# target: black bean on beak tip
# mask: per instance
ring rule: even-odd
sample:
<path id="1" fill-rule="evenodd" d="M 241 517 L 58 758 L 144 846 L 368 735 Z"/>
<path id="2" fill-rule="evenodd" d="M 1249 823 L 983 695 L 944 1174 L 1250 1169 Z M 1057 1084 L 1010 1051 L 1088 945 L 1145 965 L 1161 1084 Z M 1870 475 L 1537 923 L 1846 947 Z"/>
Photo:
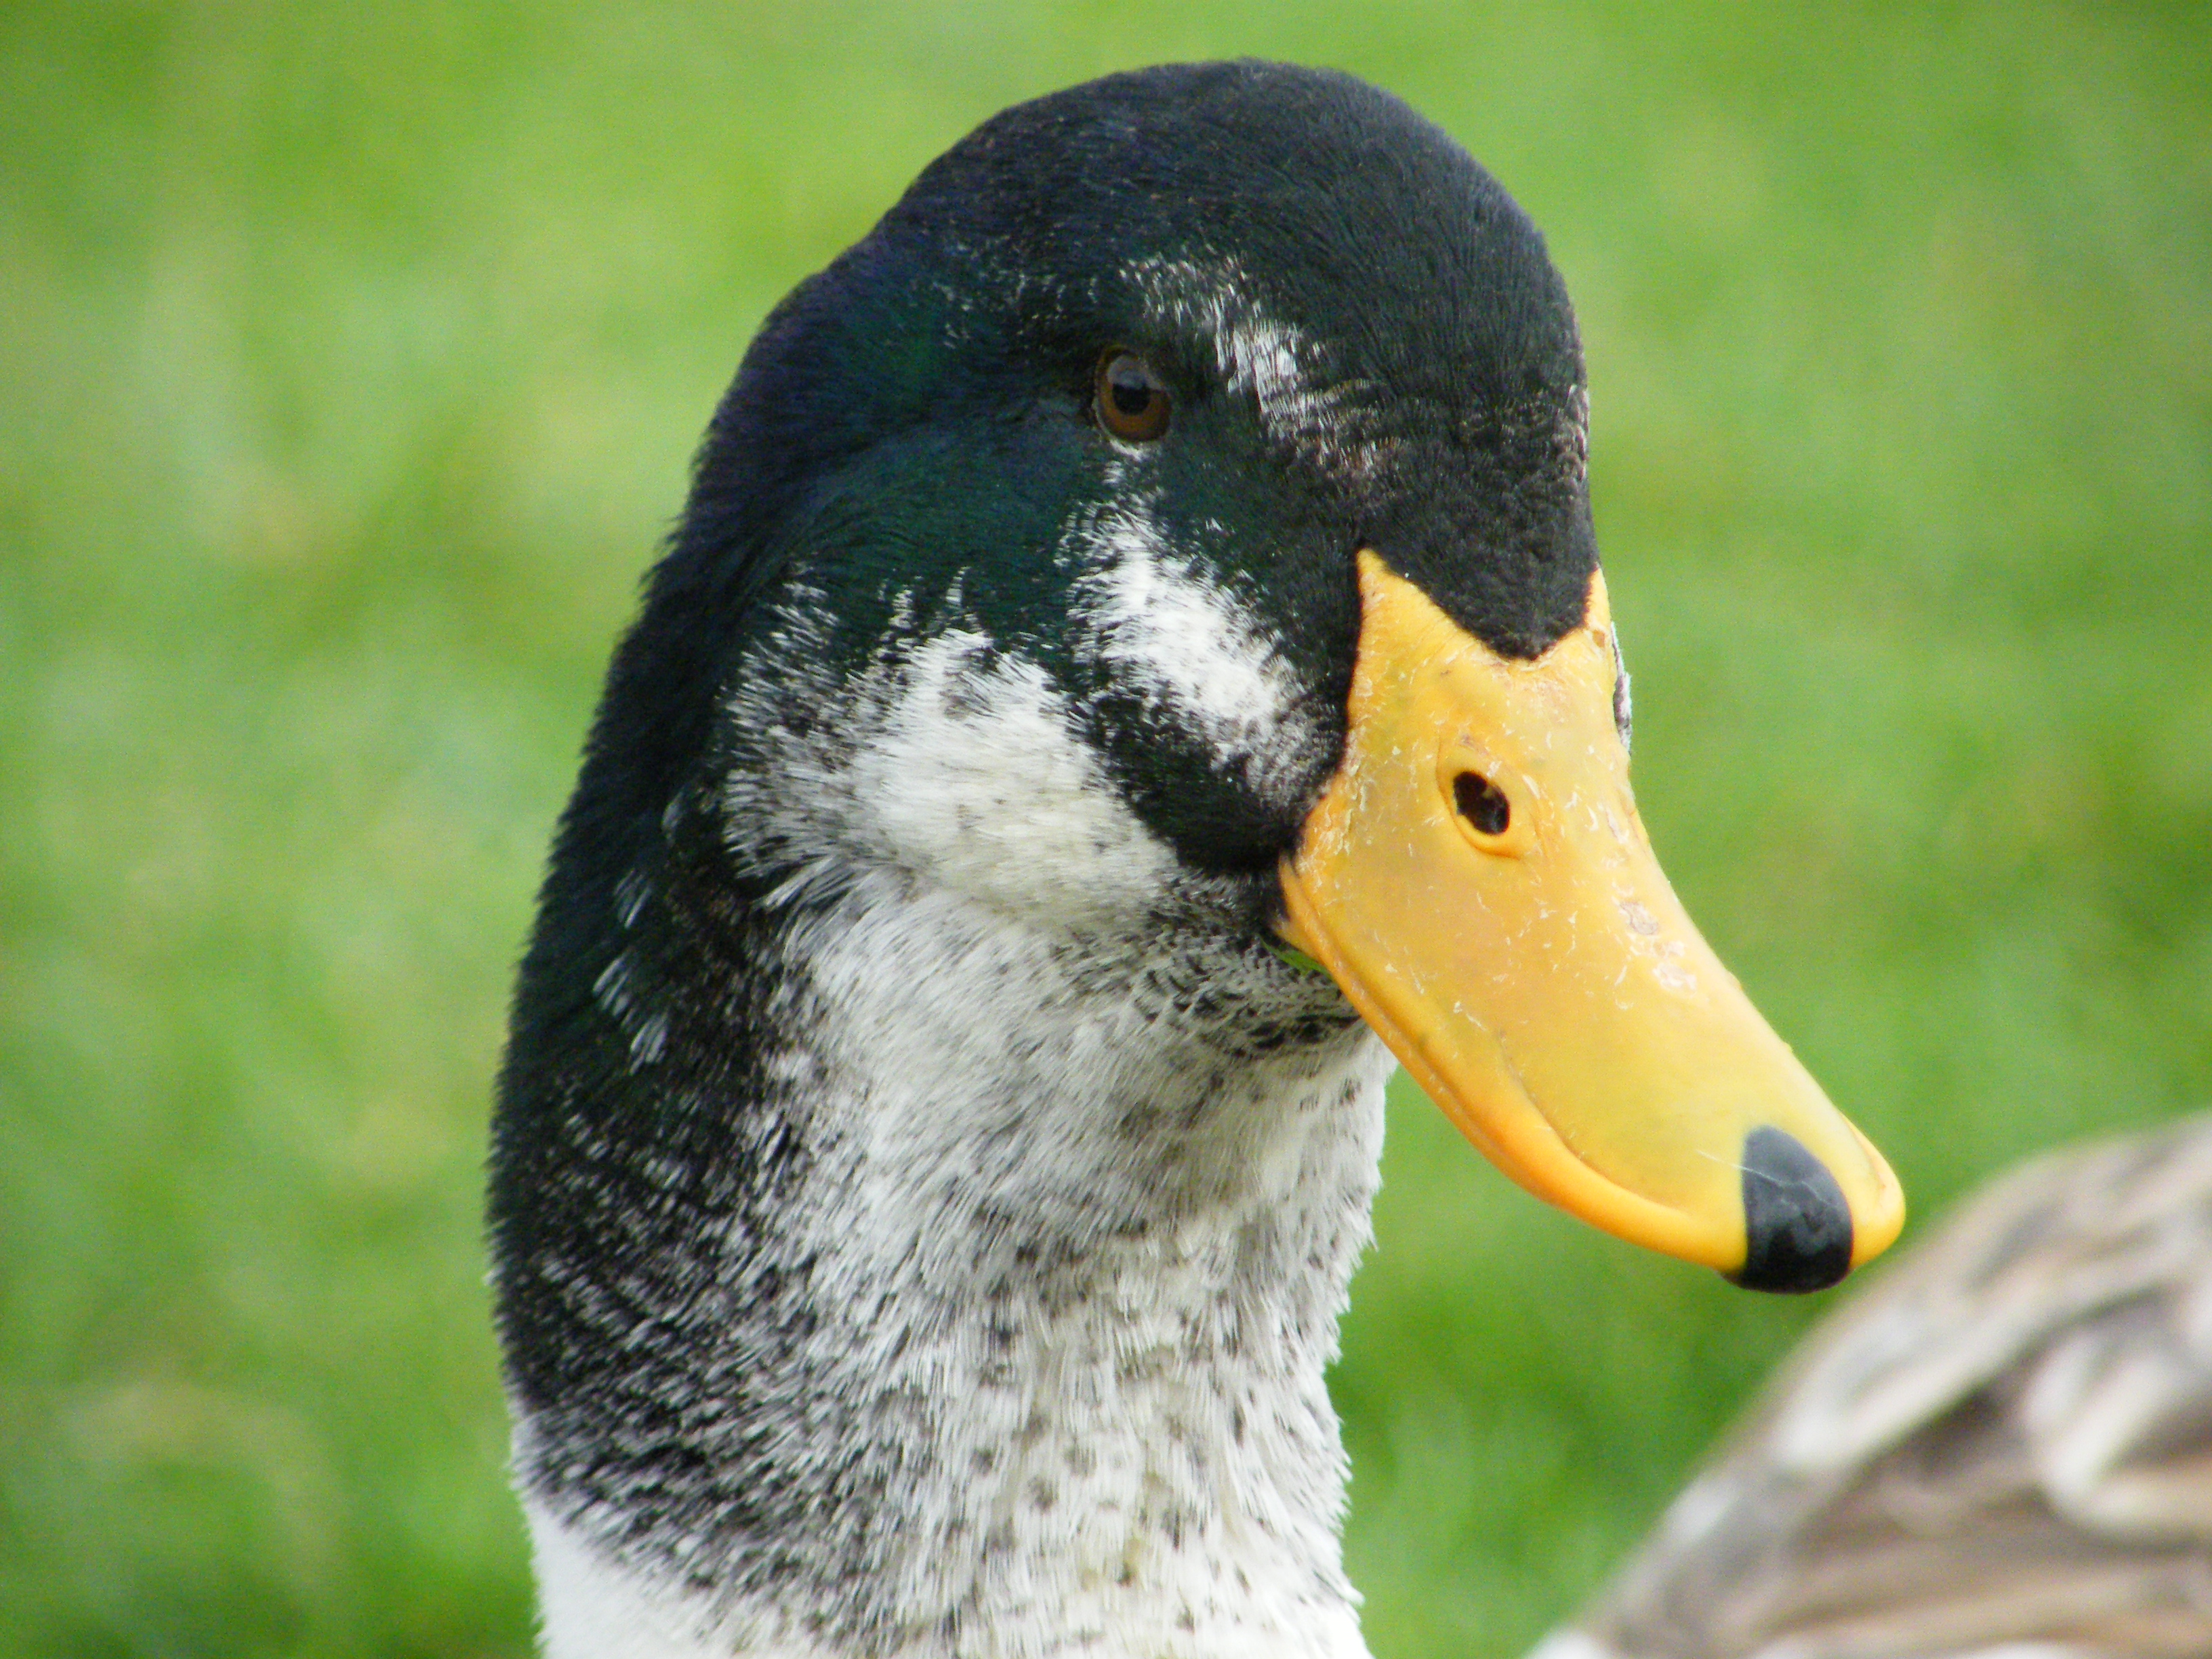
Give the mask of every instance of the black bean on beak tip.
<path id="1" fill-rule="evenodd" d="M 1742 1191 L 1748 1243 L 1746 1263 L 1732 1281 L 1745 1288 L 1773 1292 L 1800 1293 L 1826 1289 L 1841 1280 L 1850 1270 L 1853 1243 L 1851 1214 L 1833 1174 L 1800 1142 L 1780 1129 L 1762 1127 L 1747 1136 L 1742 1157 Z"/>

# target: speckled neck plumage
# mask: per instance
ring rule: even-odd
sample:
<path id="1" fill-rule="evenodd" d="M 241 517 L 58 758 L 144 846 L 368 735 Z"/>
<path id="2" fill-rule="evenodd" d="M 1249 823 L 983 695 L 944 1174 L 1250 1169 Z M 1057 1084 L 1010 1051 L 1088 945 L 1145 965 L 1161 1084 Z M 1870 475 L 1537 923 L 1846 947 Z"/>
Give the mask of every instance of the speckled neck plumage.
<path id="1" fill-rule="evenodd" d="M 1105 781 L 1043 683 L 950 629 L 834 689 L 817 667 L 817 628 L 803 603 L 787 608 L 740 673 L 731 705 L 744 744 L 713 812 L 736 869 L 781 878 L 754 902 L 746 981 L 745 1072 L 719 1081 L 751 1100 L 711 1175 L 672 1150 L 617 1146 L 604 1118 L 575 1154 L 577 1201 L 635 1221 L 620 1260 L 537 1263 L 569 1316 L 561 1340 L 580 1371 L 522 1395 L 521 1460 L 559 1652 L 725 1653 L 1361 1653 L 1337 1545 L 1344 1462 L 1322 1380 L 1376 1182 L 1385 1057 L 1330 988 L 1261 952 L 1188 945 L 1243 902 L 1236 884 L 1182 874 Z M 702 1114 L 714 1092 L 686 1038 L 655 917 L 684 900 L 638 884 L 629 893 L 635 947 L 615 957 L 597 992 L 642 1087 L 690 1078 Z M 1006 827 L 997 843 L 961 833 L 962 815 Z M 663 1646 L 607 1647 L 617 1632 L 659 1631 Z M 1052 802 L 1045 817 L 1013 811 L 1017 794 Z"/>

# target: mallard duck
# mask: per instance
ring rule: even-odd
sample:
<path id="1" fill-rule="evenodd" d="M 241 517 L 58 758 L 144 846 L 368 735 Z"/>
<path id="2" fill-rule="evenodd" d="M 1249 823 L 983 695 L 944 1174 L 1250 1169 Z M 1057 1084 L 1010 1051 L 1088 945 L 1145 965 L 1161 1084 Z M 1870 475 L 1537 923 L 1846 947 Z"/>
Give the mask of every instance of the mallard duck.
<path id="1" fill-rule="evenodd" d="M 567 1656 L 1363 1654 L 1339 1543 L 1346 1462 L 1322 1376 L 1369 1221 L 1392 1056 L 1514 1180 L 1613 1232 L 1773 1291 L 1826 1286 L 1888 1243 L 1903 1215 L 1894 1178 L 1746 1001 L 1666 888 L 1626 787 L 1630 698 L 1590 526 L 1584 368 L 1569 299 L 1530 220 L 1455 143 L 1395 100 L 1346 76 L 1248 62 L 1119 75 L 1002 112 L 930 166 L 869 234 L 773 311 L 708 429 L 682 520 L 613 660 L 521 969 L 494 1133 L 489 1211 L 497 1317 L 549 1654 Z"/>
<path id="2" fill-rule="evenodd" d="M 1582 1620 L 1539 1650 L 1542 1659 L 2198 1659 L 2212 1651 L 2212 1117 L 2046 1155 L 1995 1183 L 1815 1333 L 1712 1464 L 1677 1499 L 1652 1539 Z"/>

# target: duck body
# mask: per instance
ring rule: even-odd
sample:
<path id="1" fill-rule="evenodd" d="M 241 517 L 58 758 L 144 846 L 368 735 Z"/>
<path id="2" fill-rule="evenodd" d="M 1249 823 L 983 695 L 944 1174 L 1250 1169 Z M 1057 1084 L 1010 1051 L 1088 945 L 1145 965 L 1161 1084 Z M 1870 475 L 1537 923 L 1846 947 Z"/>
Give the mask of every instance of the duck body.
<path id="1" fill-rule="evenodd" d="M 2191 1659 L 2212 1652 L 2212 1116 L 2048 1153 L 1995 1181 L 1810 1337 L 1610 1587 L 1531 1659 Z"/>
<path id="2" fill-rule="evenodd" d="M 683 521 L 613 661 L 521 971 L 494 1133 L 489 1207 L 496 1306 L 550 1654 L 613 1659 L 1364 1654 L 1338 1540 L 1346 1464 L 1323 1379 L 1375 1190 L 1389 1054 L 1347 995 L 1325 926 L 1285 921 L 1286 874 L 1318 799 L 1343 793 L 1383 597 L 1504 684 L 1572 656 L 1595 704 L 1588 753 L 1625 764 L 1626 682 L 1604 614 L 1584 475 L 1587 404 L 1573 315 L 1535 229 L 1487 173 L 1402 104 L 1343 76 L 1242 63 L 1116 76 L 1000 115 L 931 167 L 872 233 L 770 315 L 708 432 Z M 1722 1252 L 1826 1283 L 1853 1258 L 1827 1182 L 1773 1249 L 1726 1191 Z M 1625 898 L 1628 942 L 1679 982 L 1686 949 Z M 1451 855 L 1507 872 L 1521 844 L 1453 826 L 1438 818 Z M 1624 788 L 1604 822 L 1640 836 Z"/>

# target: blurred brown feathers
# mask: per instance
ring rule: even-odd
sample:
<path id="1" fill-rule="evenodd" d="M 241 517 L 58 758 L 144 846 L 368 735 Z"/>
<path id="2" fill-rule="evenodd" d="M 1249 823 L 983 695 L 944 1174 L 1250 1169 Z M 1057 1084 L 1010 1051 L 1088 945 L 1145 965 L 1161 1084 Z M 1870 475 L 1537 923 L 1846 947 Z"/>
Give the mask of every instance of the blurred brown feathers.
<path id="1" fill-rule="evenodd" d="M 1820 1327 L 1610 1588 L 1575 1624 L 1539 1649 L 1540 1659 L 2159 1659 L 2212 1656 L 2212 1115 L 2047 1155 L 1989 1186 L 1862 1296 Z"/>

